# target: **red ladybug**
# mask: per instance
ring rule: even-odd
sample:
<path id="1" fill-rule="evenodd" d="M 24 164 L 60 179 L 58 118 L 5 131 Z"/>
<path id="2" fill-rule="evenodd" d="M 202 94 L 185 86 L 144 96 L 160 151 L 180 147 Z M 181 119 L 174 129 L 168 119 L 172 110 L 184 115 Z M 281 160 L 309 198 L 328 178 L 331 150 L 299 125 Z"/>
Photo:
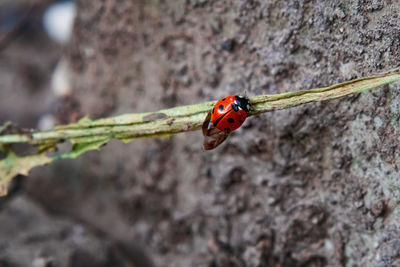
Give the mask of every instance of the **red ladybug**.
<path id="1" fill-rule="evenodd" d="M 213 108 L 207 115 L 202 127 L 204 138 L 204 150 L 210 150 L 216 148 L 220 144 L 228 137 L 230 133 L 241 126 L 245 120 L 248 114 L 250 107 L 250 103 L 248 98 L 244 96 L 237 95 L 235 96 L 228 96 L 218 101 Z"/>

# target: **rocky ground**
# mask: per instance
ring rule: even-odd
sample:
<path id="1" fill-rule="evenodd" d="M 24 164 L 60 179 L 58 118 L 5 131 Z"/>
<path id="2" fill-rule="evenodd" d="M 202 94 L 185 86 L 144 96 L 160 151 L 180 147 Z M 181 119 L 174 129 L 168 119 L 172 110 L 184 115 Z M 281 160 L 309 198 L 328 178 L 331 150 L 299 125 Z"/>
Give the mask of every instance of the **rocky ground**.
<path id="1" fill-rule="evenodd" d="M 397 152 L 400 147 L 400 84 L 338 100 L 308 105 L 249 118 L 220 148 L 207 152 L 202 149 L 201 132 L 182 133 L 167 139 L 143 139 L 124 144 L 115 140 L 99 151 L 90 152 L 74 160 L 66 160 L 33 170 L 27 178 L 19 177 L 14 185 L 15 193 L 0 202 L 0 266 L 314 266 L 400 266 L 400 208 L 400 159 Z M 398 67 L 400 60 L 400 4 L 395 1 L 354 0 L 222 1 L 192 0 L 158 1 L 134 1 L 122 0 L 87 1 L 76 1 L 78 12 L 72 41 L 65 47 L 57 46 L 43 33 L 37 20 L 42 11 L 38 9 L 30 18 L 30 27 L 0 52 L 0 124 L 9 119 L 24 127 L 36 127 L 44 115 L 51 115 L 58 124 L 73 122 L 86 115 L 97 118 L 132 112 L 142 112 L 218 99 L 223 96 L 247 91 L 247 95 L 270 94 L 320 87 Z M 50 81 L 52 71 L 59 60 L 67 62 L 71 72 L 71 91 L 59 96 L 51 90 Z"/>

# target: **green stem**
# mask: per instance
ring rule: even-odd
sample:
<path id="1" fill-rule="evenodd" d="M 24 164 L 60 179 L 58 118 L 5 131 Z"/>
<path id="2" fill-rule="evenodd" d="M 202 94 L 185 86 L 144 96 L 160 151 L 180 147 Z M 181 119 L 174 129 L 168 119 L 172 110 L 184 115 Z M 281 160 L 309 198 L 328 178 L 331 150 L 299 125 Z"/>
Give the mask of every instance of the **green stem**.
<path id="1" fill-rule="evenodd" d="M 27 175 L 32 168 L 50 163 L 55 160 L 70 158 L 74 158 L 88 151 L 98 149 L 112 138 L 128 142 L 135 138 L 163 136 L 188 131 L 196 130 L 200 128 L 206 115 L 216 102 L 214 101 L 162 110 L 150 113 L 127 114 L 109 118 L 99 119 L 93 121 L 85 118 L 76 123 L 56 127 L 48 131 L 30 131 L 18 129 L 14 130 L 10 122 L 0 127 L 0 149 L 6 157 L 0 160 L 0 195 L 6 195 L 9 182 L 18 174 Z M 400 68 L 393 71 L 371 77 L 363 78 L 323 88 L 272 95 L 263 95 L 250 97 L 251 109 L 250 116 L 274 110 L 285 109 L 312 102 L 321 101 L 338 98 L 354 93 L 358 93 L 400 80 Z M 9 145 L 14 143 L 27 143 L 39 146 L 39 152 L 33 155 L 19 157 L 11 150 Z M 52 155 L 43 152 L 56 148 L 56 144 L 68 139 L 73 145 L 70 151 Z M 19 132 L 11 135 L 10 132 Z"/>
<path id="2" fill-rule="evenodd" d="M 183 106 L 146 113 L 127 114 L 119 116 L 91 121 L 87 117 L 76 123 L 56 127 L 48 131 L 35 131 L 27 133 L 11 134 L 6 134 L 0 135 L 0 144 L 21 143 L 28 143 L 36 145 L 41 145 L 55 143 L 65 140 L 71 140 L 72 143 L 84 143 L 113 138 L 128 141 L 135 138 L 146 137 L 154 137 L 174 134 L 182 132 L 197 130 L 200 128 L 207 113 L 214 105 L 215 101 L 192 105 Z M 324 88 L 272 95 L 263 95 L 250 97 L 251 107 L 250 116 L 274 110 L 285 109 L 308 103 L 333 99 L 379 87 L 383 85 L 395 82 L 400 80 L 400 68 L 396 70 L 370 77 L 358 79 Z"/>

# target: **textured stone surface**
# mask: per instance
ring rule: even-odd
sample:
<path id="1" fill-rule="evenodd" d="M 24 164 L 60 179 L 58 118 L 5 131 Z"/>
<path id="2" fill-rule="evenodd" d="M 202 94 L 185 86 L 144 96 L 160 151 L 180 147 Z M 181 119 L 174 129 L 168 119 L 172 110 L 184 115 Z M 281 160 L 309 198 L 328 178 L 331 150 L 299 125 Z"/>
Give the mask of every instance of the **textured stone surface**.
<path id="1" fill-rule="evenodd" d="M 112 245 L 120 240 L 137 246 L 136 260 L 146 251 L 157 266 L 361 266 L 387 266 L 399 264 L 399 156 L 399 84 L 343 99 L 303 106 L 250 118 L 218 150 L 206 152 L 201 149 L 202 137 L 200 132 L 180 134 L 167 139 L 149 139 L 137 140 L 127 145 L 114 141 L 98 152 L 91 152 L 73 161 L 62 161 L 33 171 L 20 193 L 54 214 L 71 219 L 70 228 L 83 221 L 83 227 L 94 228 L 103 233 Z M 400 57 L 399 4 L 394 1 L 199 1 L 150 1 L 140 4 L 129 1 L 106 0 L 102 1 L 77 1 L 78 13 L 73 40 L 66 52 L 74 77 L 72 94 L 63 100 L 54 113 L 60 123 L 69 122 L 87 114 L 94 118 L 130 112 L 141 112 L 216 99 L 225 95 L 247 91 L 249 95 L 286 92 L 325 86 L 397 67 Z M 74 251 L 75 258 L 107 262 L 110 258 L 98 259 L 88 252 Z M 98 253 L 104 253 L 102 236 L 96 235 L 90 240 L 99 242 Z M 122 257 L 115 266 L 125 266 L 130 259 Z M 62 256 L 48 252 L 56 261 L 63 262 Z M 5 217 L 6 208 L 11 202 L 6 202 L 0 214 Z M 29 110 L 20 110 L 20 116 L 29 115 Z M 46 240 L 38 246 L 46 250 Z M 78 266 L 71 258 L 70 266 Z"/>

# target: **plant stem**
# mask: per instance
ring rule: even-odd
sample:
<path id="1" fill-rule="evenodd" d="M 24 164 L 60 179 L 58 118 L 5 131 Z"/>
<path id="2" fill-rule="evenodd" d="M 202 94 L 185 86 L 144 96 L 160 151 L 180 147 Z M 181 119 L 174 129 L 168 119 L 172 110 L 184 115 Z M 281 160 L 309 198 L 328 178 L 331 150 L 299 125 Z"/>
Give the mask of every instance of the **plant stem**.
<path id="1" fill-rule="evenodd" d="M 99 119 L 93 121 L 87 118 L 83 118 L 79 122 L 56 127 L 48 131 L 38 131 L 15 129 L 11 123 L 7 123 L 0 127 L 0 150 L 5 156 L 0 162 L 0 196 L 6 195 L 9 182 L 18 174 L 27 175 L 32 168 L 50 163 L 56 160 L 68 158 L 74 158 L 88 151 L 98 149 L 113 138 L 128 142 L 135 138 L 146 137 L 166 136 L 181 132 L 196 130 L 200 128 L 207 114 L 212 108 L 216 101 L 184 106 L 149 113 L 127 114 L 109 118 Z M 370 77 L 355 80 L 323 88 L 272 95 L 263 95 L 250 97 L 251 109 L 249 116 L 280 109 L 285 109 L 312 102 L 321 101 L 338 98 L 354 93 L 358 93 L 400 80 L 400 68 L 393 71 Z M 26 143 L 39 146 L 39 151 L 35 154 L 21 157 L 15 154 L 7 144 Z M 73 145 L 70 151 L 53 155 L 43 152 L 56 148 L 56 144 L 68 139 Z"/>
<path id="2" fill-rule="evenodd" d="M 183 132 L 197 130 L 200 128 L 207 113 L 214 105 L 215 101 L 198 104 L 183 106 L 161 110 L 157 112 L 129 114 L 108 118 L 93 121 L 85 118 L 78 122 L 62 126 L 58 126 L 51 130 L 45 131 L 33 131 L 28 133 L 8 134 L 0 135 L 0 144 L 23 143 L 27 143 L 35 145 L 42 145 L 56 143 L 65 140 L 69 140 L 73 143 L 85 143 L 114 138 L 126 141 L 137 138 L 144 137 L 153 137 L 169 135 Z M 251 109 L 249 116 L 258 114 L 274 110 L 285 109 L 308 103 L 333 99 L 342 97 L 351 94 L 358 93 L 400 80 L 400 68 L 396 70 L 370 77 L 358 79 L 324 88 L 272 95 L 263 95 L 250 97 Z"/>

